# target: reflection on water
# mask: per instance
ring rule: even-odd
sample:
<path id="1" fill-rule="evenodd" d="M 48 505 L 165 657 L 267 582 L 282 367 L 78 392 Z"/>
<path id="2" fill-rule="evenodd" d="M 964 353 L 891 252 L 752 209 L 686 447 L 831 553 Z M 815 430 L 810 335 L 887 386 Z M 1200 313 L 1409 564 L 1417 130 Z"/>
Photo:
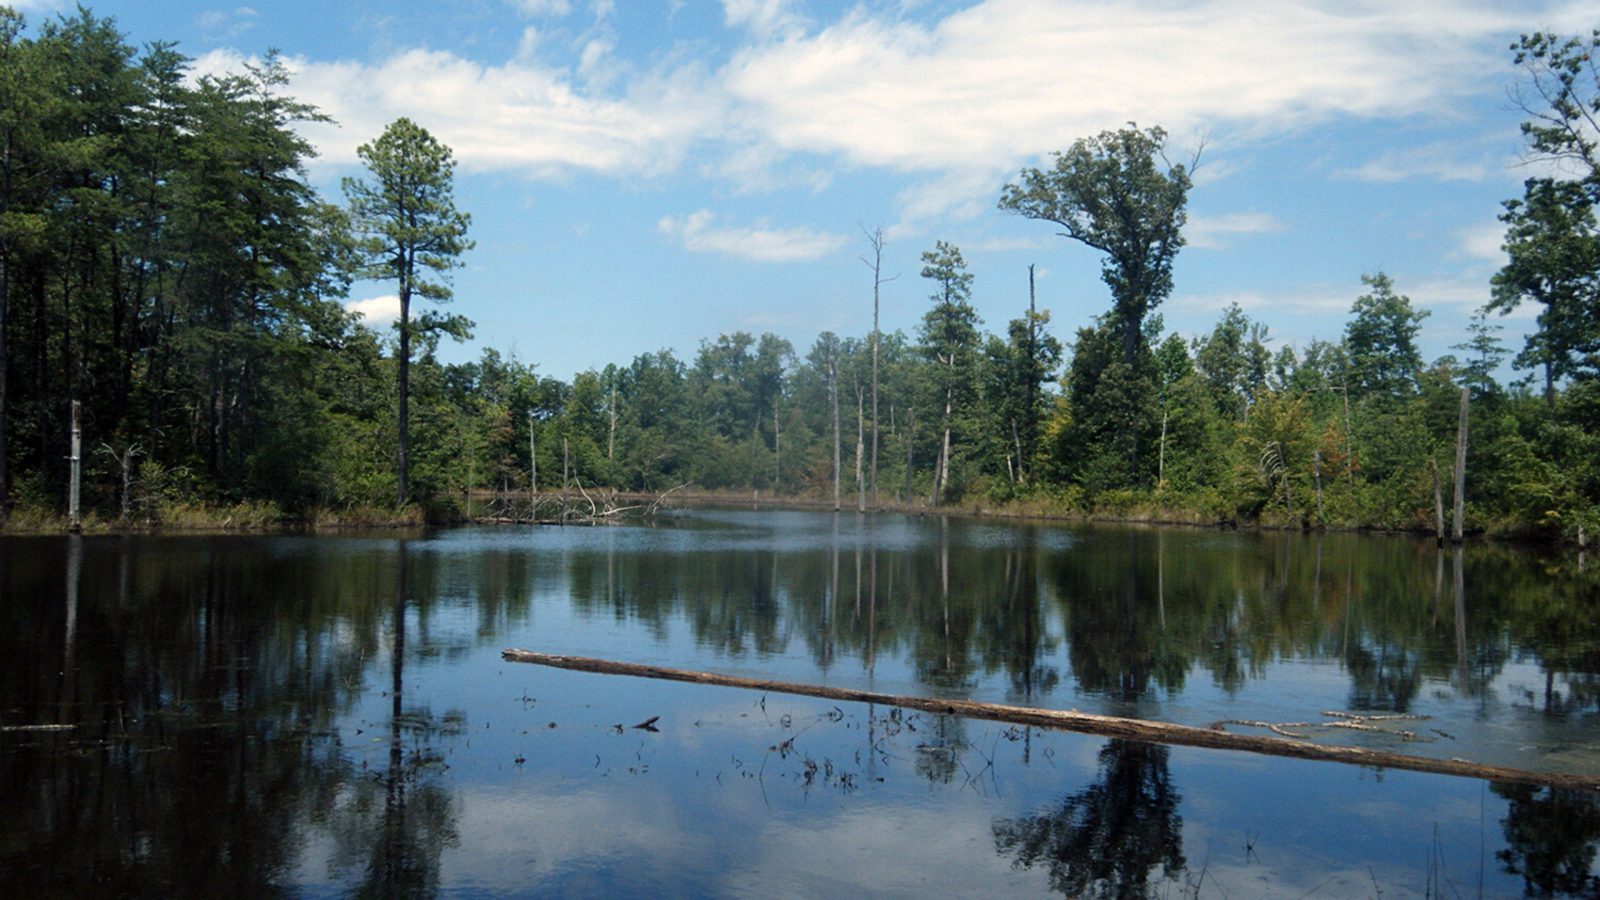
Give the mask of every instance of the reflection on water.
<path id="1" fill-rule="evenodd" d="M 1043 814 L 997 821 L 993 827 L 996 847 L 1023 867 L 1043 866 L 1049 869 L 1051 887 L 1067 896 L 1144 896 L 1155 873 L 1171 879 L 1185 868 L 1178 794 L 1170 776 L 1166 746 L 1112 740 L 1101 751 L 1097 781 L 1065 797 L 1058 807 Z"/>
<path id="2" fill-rule="evenodd" d="M 0 895 L 525 892 L 653 894 L 1047 892 L 1109 896 L 1194 893 L 1294 895 L 1307 891 L 1427 893 L 1442 874 L 1488 892 L 1595 894 L 1600 812 L 1595 796 L 1168 748 L 728 691 L 544 671 L 501 663 L 498 649 L 513 646 L 907 693 L 931 693 L 1209 724 L 1218 720 L 1305 721 L 1331 709 L 1425 715 L 1416 745 L 1396 746 L 1393 734 L 1345 733 L 1351 743 L 1531 768 L 1595 773 L 1600 660 L 1594 568 L 1489 545 L 1446 551 L 1412 539 L 1066 528 L 938 518 L 702 511 L 639 527 L 451 531 L 402 537 L 18 538 L 0 540 L 0 797 Z M 627 727 L 659 715 L 658 734 Z"/>

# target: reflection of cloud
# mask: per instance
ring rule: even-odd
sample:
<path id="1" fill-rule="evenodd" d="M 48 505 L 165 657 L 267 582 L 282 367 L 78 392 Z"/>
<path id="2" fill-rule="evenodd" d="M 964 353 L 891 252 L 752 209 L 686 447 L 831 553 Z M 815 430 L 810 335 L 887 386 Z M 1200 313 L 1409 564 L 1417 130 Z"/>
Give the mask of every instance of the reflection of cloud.
<path id="1" fill-rule="evenodd" d="M 933 808 L 904 807 L 887 816 L 872 804 L 846 809 L 836 815 L 774 821 L 757 834 L 753 834 L 737 869 L 728 874 L 728 894 L 742 896 L 854 896 L 866 891 L 879 896 L 1011 896 L 1039 893 L 1045 889 L 1045 873 L 1013 869 L 1008 860 L 992 851 L 992 810 L 977 802 L 960 802 Z"/>
<path id="2" fill-rule="evenodd" d="M 842 235 L 814 231 L 808 228 L 775 229 L 763 226 L 717 228 L 711 226 L 715 215 L 708 210 L 701 210 L 682 218 L 667 216 L 658 221 L 658 231 L 678 240 L 686 249 L 697 252 L 710 252 L 750 260 L 765 262 L 785 262 L 815 260 L 842 247 L 847 239 Z"/>
<path id="3" fill-rule="evenodd" d="M 485 784 L 458 791 L 457 847 L 441 859 L 441 883 L 473 884 L 510 895 L 528 893 L 538 880 L 563 871 L 572 872 L 628 860 L 639 870 L 665 872 L 681 867 L 699 869 L 693 861 L 710 854 L 713 832 L 673 818 L 679 806 L 654 783 L 636 779 L 623 788 L 581 788 L 569 791 L 543 786 L 529 791 Z"/>

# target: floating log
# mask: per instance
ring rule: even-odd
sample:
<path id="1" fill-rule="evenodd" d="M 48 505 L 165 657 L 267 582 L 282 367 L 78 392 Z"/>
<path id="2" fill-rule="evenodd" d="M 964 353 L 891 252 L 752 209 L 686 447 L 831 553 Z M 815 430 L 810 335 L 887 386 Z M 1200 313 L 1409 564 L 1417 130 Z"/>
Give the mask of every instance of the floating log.
<path id="1" fill-rule="evenodd" d="M 1489 765 L 1456 758 L 1445 759 L 1224 731 L 1220 726 L 1204 728 L 1140 719 L 963 700 L 895 695 L 857 689 L 739 677 L 705 672 L 574 656 L 554 655 L 514 648 L 502 651 L 506 661 L 605 674 L 613 674 L 817 697 L 835 701 L 878 704 L 947 715 L 1083 733 L 1124 740 L 1247 752 L 1315 761 L 1325 761 L 1556 788 L 1600 791 L 1600 776 L 1539 772 Z"/>

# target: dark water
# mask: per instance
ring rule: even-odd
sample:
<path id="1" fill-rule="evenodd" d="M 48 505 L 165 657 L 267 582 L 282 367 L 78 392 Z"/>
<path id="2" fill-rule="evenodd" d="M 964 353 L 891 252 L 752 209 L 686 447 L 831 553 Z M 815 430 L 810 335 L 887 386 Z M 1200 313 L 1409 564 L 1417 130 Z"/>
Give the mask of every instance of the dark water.
<path id="1" fill-rule="evenodd" d="M 640 527 L 457 530 L 399 537 L 13 538 L 0 546 L 0 896 L 524 895 L 685 896 L 1021 895 L 1294 897 L 1600 895 L 1600 796 L 1436 776 L 1123 742 L 795 697 L 559 671 L 502 662 L 500 649 L 517 647 L 902 693 L 960 696 L 1207 725 L 1220 719 L 1288 723 L 1314 739 L 1543 770 L 1600 774 L 1600 589 L 1576 558 L 1473 545 L 1458 554 L 1410 539 L 1071 528 L 890 516 L 698 511 Z M 1329 712 L 1371 716 L 1372 732 L 1333 727 Z"/>

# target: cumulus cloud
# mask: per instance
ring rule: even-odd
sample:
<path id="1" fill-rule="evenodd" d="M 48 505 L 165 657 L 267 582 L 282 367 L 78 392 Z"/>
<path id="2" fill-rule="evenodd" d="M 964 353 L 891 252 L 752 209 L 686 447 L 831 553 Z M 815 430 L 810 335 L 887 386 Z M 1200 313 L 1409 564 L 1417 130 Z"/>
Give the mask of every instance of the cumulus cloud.
<path id="1" fill-rule="evenodd" d="M 402 115 L 412 118 L 452 148 L 463 169 L 513 171 L 536 176 L 555 176 L 572 169 L 647 175 L 676 170 L 690 144 L 713 127 L 719 115 L 715 98 L 707 99 L 700 89 L 701 77 L 694 67 L 638 76 L 623 97 L 593 97 L 577 89 L 568 73 L 521 58 L 489 66 L 443 51 L 411 49 L 374 64 L 345 61 L 324 62 L 295 57 L 286 59 L 295 95 L 333 117 L 335 124 L 309 124 L 302 129 L 327 164 L 355 165 L 357 146 L 378 136 L 389 122 Z M 239 69 L 246 60 L 236 52 L 214 51 L 195 60 L 196 76 Z"/>
<path id="2" fill-rule="evenodd" d="M 808 228 L 774 229 L 763 224 L 751 227 L 713 227 L 714 213 L 703 209 L 682 218 L 667 216 L 658 221 L 658 231 L 680 242 L 686 249 L 696 252 L 709 252 L 760 262 L 789 262 L 815 260 L 842 247 L 848 239 L 843 235 L 815 231 Z"/>
<path id="3" fill-rule="evenodd" d="M 990 208 L 1005 176 L 1080 137 L 1133 120 L 1183 136 L 1209 130 L 1218 150 L 1340 118 L 1406 118 L 1447 115 L 1456 98 L 1481 94 L 1488 79 L 1503 79 L 1506 38 L 1536 20 L 1560 29 L 1579 22 L 1578 6 L 1547 5 L 1536 17 L 1489 2 L 1344 0 L 1181 0 L 1149 5 L 1108 4 L 1097 0 L 986 0 L 946 13 L 941 6 L 856 5 L 828 22 L 806 19 L 789 0 L 722 0 L 734 45 L 722 61 L 679 46 L 645 68 L 614 68 L 613 37 L 594 33 L 583 38 L 576 67 L 545 59 L 537 32 L 527 33 L 515 60 L 484 62 L 450 52 L 411 48 L 374 61 L 290 59 L 295 95 L 317 105 L 341 124 L 305 129 L 328 162 L 354 164 L 354 149 L 400 115 L 412 116 L 454 149 L 464 169 L 554 178 L 578 170 L 627 177 L 678 172 L 692 153 L 698 170 L 743 190 L 771 190 L 839 168 L 883 168 L 919 178 L 899 200 L 903 225 Z M 1355 178 L 1484 178 L 1499 165 L 1433 148 L 1375 158 L 1346 173 Z M 572 0 L 509 0 L 528 15 L 552 16 L 573 11 Z M 240 60 L 238 54 L 216 53 L 199 60 L 197 70 Z M 592 5 L 602 19 L 610 3 Z"/>
<path id="4" fill-rule="evenodd" d="M 928 24 L 875 17 L 858 10 L 822 30 L 751 47 L 738 54 L 728 68 L 726 86 L 778 145 L 794 150 L 835 153 L 859 164 L 937 170 L 1039 156 L 1080 136 L 1133 121 L 1162 124 L 1176 134 L 1220 124 L 1235 132 L 1276 132 L 1336 116 L 1388 116 L 1427 111 L 1444 98 L 1474 87 L 1486 55 L 1502 48 L 1481 38 L 1524 24 L 1509 13 L 1439 1 L 1404 5 L 1291 0 L 1266 6 L 1241 0 L 1136 6 L 1052 0 L 988 0 Z"/>
<path id="5" fill-rule="evenodd" d="M 360 316 L 365 324 L 372 326 L 378 326 L 398 319 L 400 313 L 399 298 L 393 294 L 366 299 L 350 301 L 344 304 L 346 310 Z"/>

